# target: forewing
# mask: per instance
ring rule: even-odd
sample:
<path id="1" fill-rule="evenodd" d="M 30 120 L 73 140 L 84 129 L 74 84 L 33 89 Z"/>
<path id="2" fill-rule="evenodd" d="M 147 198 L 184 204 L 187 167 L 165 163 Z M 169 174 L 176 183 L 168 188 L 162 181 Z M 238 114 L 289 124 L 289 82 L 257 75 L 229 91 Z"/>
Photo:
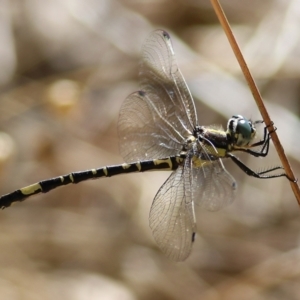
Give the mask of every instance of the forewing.
<path id="1" fill-rule="evenodd" d="M 169 34 L 164 31 L 160 30 L 153 31 L 145 42 L 142 49 L 142 60 L 140 66 L 140 81 L 141 91 L 135 93 L 127 97 L 121 108 L 118 126 L 119 130 L 121 154 L 126 161 L 131 161 L 155 158 L 178 154 L 186 137 L 192 133 L 194 128 L 197 124 L 197 120 L 194 102 L 183 77 L 177 65 Z"/>
<path id="2" fill-rule="evenodd" d="M 194 126 L 198 124 L 194 102 L 190 92 L 177 64 L 174 52 L 169 34 L 165 31 L 161 30 L 157 30 L 152 32 L 145 42 L 142 51 L 142 59 L 140 69 L 140 81 L 142 90 L 148 94 L 154 104 L 161 113 L 169 119 L 170 123 L 177 127 L 179 132 L 185 133 L 186 129 L 193 130 Z"/>
<path id="3" fill-rule="evenodd" d="M 175 171 L 170 176 L 160 189 L 157 194 L 153 202 L 150 212 L 149 222 L 153 233 L 154 238 L 162 251 L 171 259 L 175 261 L 183 261 L 188 257 L 191 251 L 192 244 L 194 240 L 196 229 L 194 206 L 192 199 L 191 178 L 191 168 L 187 159 L 185 167 L 181 166 Z"/>

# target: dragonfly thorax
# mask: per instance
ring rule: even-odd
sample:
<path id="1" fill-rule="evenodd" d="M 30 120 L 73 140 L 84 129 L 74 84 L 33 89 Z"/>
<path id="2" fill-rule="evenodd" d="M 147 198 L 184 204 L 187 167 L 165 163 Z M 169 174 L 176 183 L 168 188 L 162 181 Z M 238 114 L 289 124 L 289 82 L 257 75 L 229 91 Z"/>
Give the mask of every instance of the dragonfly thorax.
<path id="1" fill-rule="evenodd" d="M 227 135 L 232 145 L 235 145 L 241 147 L 249 145 L 255 136 L 256 132 L 256 130 L 252 121 L 247 119 L 240 115 L 234 115 L 233 117 L 229 119 L 227 126 Z"/>
<path id="2" fill-rule="evenodd" d="M 188 151 L 192 149 L 194 144 L 195 144 L 196 140 L 197 140 L 195 136 L 191 135 L 190 135 L 185 139 L 185 143 L 184 141 L 182 149 L 180 153 L 181 156 L 185 156 Z"/>

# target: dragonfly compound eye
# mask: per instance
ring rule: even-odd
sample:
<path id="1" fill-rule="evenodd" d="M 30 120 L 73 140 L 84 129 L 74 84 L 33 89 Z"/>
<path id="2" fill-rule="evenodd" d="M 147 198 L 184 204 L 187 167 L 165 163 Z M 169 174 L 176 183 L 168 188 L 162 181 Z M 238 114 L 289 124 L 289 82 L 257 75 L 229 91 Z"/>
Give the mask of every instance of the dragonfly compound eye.
<path id="1" fill-rule="evenodd" d="M 243 146 L 247 146 L 251 141 L 254 138 L 256 131 L 251 121 L 247 120 L 243 116 L 239 115 L 234 115 L 228 122 L 228 123 L 227 133 L 231 139 L 231 141 L 234 145 L 242 147 Z"/>
<path id="2" fill-rule="evenodd" d="M 252 122 L 244 118 L 239 118 L 237 121 L 235 134 L 237 139 L 236 140 L 236 145 L 239 146 L 245 146 L 249 144 L 253 138 L 255 134 L 255 129 L 252 124 Z"/>

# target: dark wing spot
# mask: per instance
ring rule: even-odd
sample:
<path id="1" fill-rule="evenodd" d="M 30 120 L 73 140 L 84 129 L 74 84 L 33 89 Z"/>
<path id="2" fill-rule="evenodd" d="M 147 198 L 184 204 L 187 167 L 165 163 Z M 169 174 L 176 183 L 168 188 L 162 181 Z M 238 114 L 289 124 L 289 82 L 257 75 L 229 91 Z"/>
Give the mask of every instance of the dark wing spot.
<path id="1" fill-rule="evenodd" d="M 196 241 L 195 240 L 196 233 L 194 232 L 193 231 L 192 238 L 192 242 Z"/>

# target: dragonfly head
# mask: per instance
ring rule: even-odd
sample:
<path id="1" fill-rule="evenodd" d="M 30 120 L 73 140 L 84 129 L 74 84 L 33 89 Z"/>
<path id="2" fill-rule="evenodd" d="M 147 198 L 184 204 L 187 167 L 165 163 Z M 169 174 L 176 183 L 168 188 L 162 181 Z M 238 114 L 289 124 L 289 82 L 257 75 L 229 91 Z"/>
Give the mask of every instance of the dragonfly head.
<path id="1" fill-rule="evenodd" d="M 234 115 L 233 117 L 229 119 L 227 126 L 227 136 L 232 144 L 240 147 L 247 146 L 252 141 L 255 136 L 256 132 L 256 130 L 251 120 L 249 120 L 240 115 Z"/>

